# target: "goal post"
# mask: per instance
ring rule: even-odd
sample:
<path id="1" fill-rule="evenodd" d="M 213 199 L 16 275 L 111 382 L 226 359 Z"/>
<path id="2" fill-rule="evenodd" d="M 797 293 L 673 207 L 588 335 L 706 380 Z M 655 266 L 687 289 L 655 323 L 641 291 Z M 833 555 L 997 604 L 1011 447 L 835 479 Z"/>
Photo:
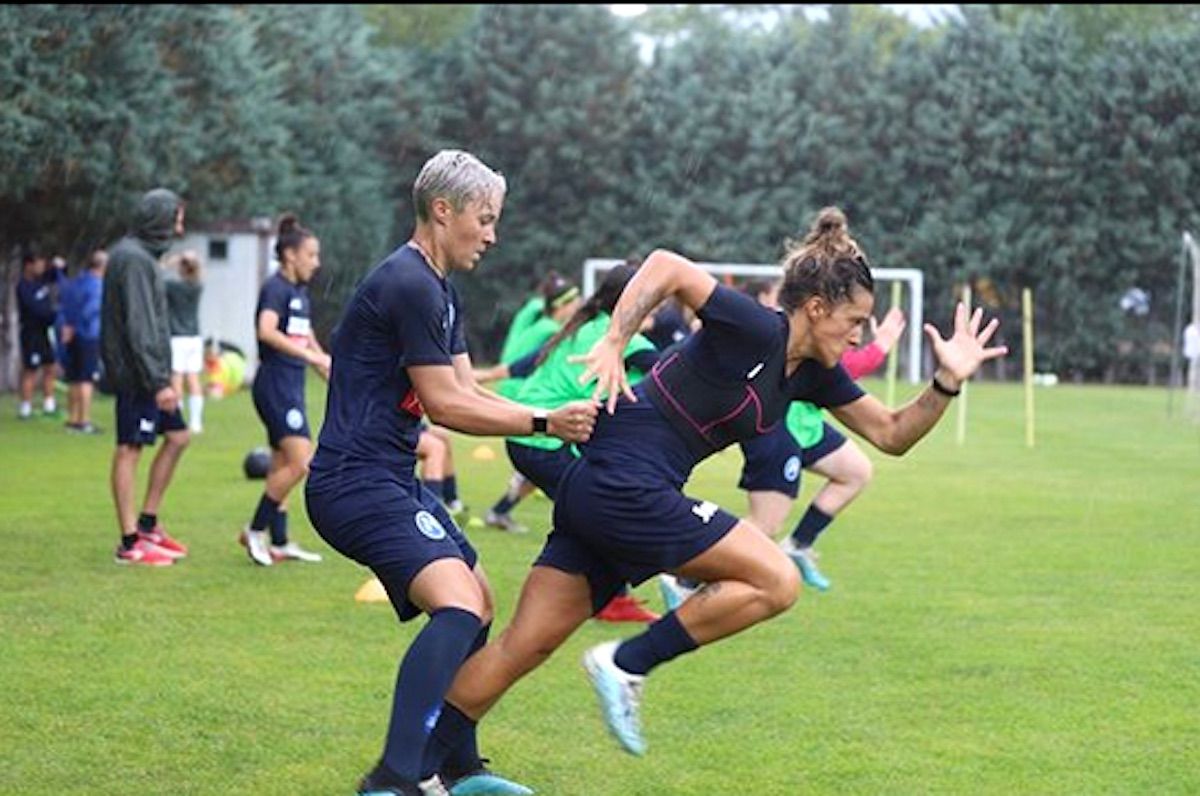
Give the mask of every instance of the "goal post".
<path id="1" fill-rule="evenodd" d="M 872 276 L 878 282 L 894 282 L 904 287 L 907 296 L 901 299 L 902 308 L 906 308 L 907 325 L 902 337 L 907 337 L 906 352 L 908 380 L 913 384 L 921 382 L 923 322 L 923 271 L 911 268 L 871 268 Z M 781 276 L 781 267 L 777 264 L 764 264 L 695 262 L 696 265 L 717 276 L 771 279 Z M 618 259 L 590 258 L 584 261 L 582 289 L 584 296 L 590 296 L 595 290 L 600 275 L 625 261 Z M 883 292 L 878 290 L 876 296 L 882 301 Z"/>

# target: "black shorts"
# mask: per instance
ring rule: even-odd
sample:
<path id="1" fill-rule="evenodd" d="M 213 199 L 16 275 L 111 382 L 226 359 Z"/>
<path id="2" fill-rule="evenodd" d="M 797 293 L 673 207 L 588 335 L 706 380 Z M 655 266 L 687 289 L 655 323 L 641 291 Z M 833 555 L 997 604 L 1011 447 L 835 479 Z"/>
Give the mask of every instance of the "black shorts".
<path id="1" fill-rule="evenodd" d="M 711 502 L 689 497 L 670 483 L 647 473 L 637 474 L 618 472 L 617 468 L 591 464 L 583 457 L 570 466 L 560 482 L 554 509 L 554 528 L 535 564 L 586 576 L 589 582 L 594 611 L 601 608 L 628 583 L 636 585 L 661 572 L 670 571 L 691 560 L 715 545 L 738 523 L 738 518 Z"/>
<path id="2" fill-rule="evenodd" d="M 76 336 L 66 347 L 66 353 L 64 369 L 66 382 L 71 383 L 95 382 L 99 380 L 100 372 L 99 340 L 86 340 Z"/>
<path id="3" fill-rule="evenodd" d="M 305 490 L 306 507 L 309 517 L 320 536 L 339 553 L 371 569 L 385 586 L 400 620 L 406 621 L 420 615 L 421 609 L 408 600 L 407 592 L 413 578 L 430 563 L 445 558 L 458 558 L 474 569 L 478 555 L 439 500 L 419 483 L 406 487 L 385 477 L 374 481 L 368 475 L 351 478 L 334 476 L 309 478 Z"/>
<path id="4" fill-rule="evenodd" d="M 178 408 L 171 412 L 164 412 L 159 409 L 153 394 L 142 393 L 118 392 L 115 405 L 116 423 L 116 439 L 118 445 L 145 446 L 153 446 L 159 434 L 185 430 L 186 426 L 182 413 Z"/>
<path id="5" fill-rule="evenodd" d="M 815 445 L 802 449 L 782 422 L 769 434 L 755 439 L 742 445 L 745 461 L 738 487 L 746 491 L 768 491 L 782 493 L 793 499 L 798 495 L 802 471 L 839 448 L 846 442 L 846 437 L 827 422 L 823 424 L 822 436 Z"/>
<path id="6" fill-rule="evenodd" d="M 526 445 L 508 440 L 505 446 L 510 460 L 516 470 L 543 491 L 552 501 L 556 499 L 559 482 L 567 469 L 577 457 L 572 453 L 571 446 L 565 444 L 558 449 L 550 450 Z"/>
<path id="7" fill-rule="evenodd" d="M 267 431 L 268 442 L 273 449 L 278 449 L 281 440 L 291 435 L 312 439 L 306 409 L 303 377 L 305 373 L 300 369 L 298 380 L 291 374 L 279 374 L 260 367 L 252 385 L 252 395 L 255 408 Z"/>
<path id="8" fill-rule="evenodd" d="M 20 344 L 22 364 L 26 370 L 36 370 L 42 367 L 55 364 L 54 352 L 48 334 L 48 330 L 22 330 L 20 334 Z"/>

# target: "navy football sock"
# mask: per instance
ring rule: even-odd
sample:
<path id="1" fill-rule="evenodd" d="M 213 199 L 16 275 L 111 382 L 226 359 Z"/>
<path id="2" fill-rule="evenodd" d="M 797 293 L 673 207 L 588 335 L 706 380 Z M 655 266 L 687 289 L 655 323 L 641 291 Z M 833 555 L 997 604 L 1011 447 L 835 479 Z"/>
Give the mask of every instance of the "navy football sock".
<path id="1" fill-rule="evenodd" d="M 271 525 L 273 518 L 279 507 L 279 502 L 272 499 L 264 492 L 261 497 L 250 524 L 251 529 L 257 531 L 262 531 L 267 529 Z"/>
<path id="2" fill-rule="evenodd" d="M 471 647 L 480 629 L 480 619 L 470 612 L 457 608 L 446 608 L 434 612 L 425 626 L 411 644 L 400 665 L 383 759 L 387 766 L 401 777 L 416 781 L 420 776 L 423 756 L 430 733 L 438 721 L 444 698 L 456 673 Z"/>
<path id="3" fill-rule="evenodd" d="M 147 533 L 153 530 L 157 523 L 157 517 L 155 514 L 141 513 L 137 521 L 138 531 Z"/>
<path id="4" fill-rule="evenodd" d="M 438 480 L 422 479 L 422 483 L 424 487 L 434 494 L 440 501 L 445 502 L 445 494 L 444 481 Z"/>
<path id="5" fill-rule="evenodd" d="M 614 658 L 616 665 L 630 674 L 645 675 L 657 666 L 685 653 L 695 650 L 698 646 L 678 620 L 676 612 L 672 611 L 651 625 L 641 634 L 624 642 L 617 648 Z"/>
<path id="6" fill-rule="evenodd" d="M 455 475 L 448 475 L 444 481 L 444 498 L 447 503 L 452 503 L 458 499 L 457 479 Z"/>
<path id="7" fill-rule="evenodd" d="M 817 537 L 831 522 L 833 517 L 823 512 L 813 504 L 809 507 L 797 526 L 792 533 L 791 537 L 796 546 L 801 548 L 810 547 L 815 543 Z"/>
<path id="8" fill-rule="evenodd" d="M 286 545 L 288 541 L 288 513 L 284 510 L 277 510 L 271 520 L 270 527 L 271 544 L 277 547 L 282 547 Z"/>
<path id="9" fill-rule="evenodd" d="M 468 771 L 477 765 L 479 757 L 475 722 L 447 701 L 429 740 L 422 765 L 422 779 L 440 771 L 459 772 Z M 491 622 L 480 629 L 464 661 L 485 645 L 491 628 Z"/>

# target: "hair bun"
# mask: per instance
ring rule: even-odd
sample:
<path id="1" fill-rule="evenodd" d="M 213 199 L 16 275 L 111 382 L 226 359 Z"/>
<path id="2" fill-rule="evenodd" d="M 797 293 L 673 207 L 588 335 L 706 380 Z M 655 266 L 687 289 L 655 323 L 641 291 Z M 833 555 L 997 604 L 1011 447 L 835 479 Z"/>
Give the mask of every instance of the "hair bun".
<path id="1" fill-rule="evenodd" d="M 822 234 L 836 232 L 846 230 L 847 222 L 845 215 L 841 209 L 833 206 L 824 208 L 820 211 L 814 224 L 815 231 Z"/>
<path id="2" fill-rule="evenodd" d="M 278 224 L 278 233 L 281 235 L 291 231 L 299 227 L 299 220 L 296 214 L 288 212 L 282 215 Z"/>

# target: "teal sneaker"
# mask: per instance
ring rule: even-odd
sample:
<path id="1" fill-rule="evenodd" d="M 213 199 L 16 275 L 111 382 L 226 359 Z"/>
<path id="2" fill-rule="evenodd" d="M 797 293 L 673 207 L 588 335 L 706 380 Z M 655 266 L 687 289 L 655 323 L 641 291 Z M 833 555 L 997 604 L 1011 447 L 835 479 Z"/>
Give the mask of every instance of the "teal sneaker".
<path id="1" fill-rule="evenodd" d="M 646 746 L 641 734 L 640 719 L 640 705 L 645 676 L 626 673 L 615 664 L 613 657 L 620 642 L 615 641 L 603 643 L 590 649 L 584 654 L 583 663 L 599 699 L 607 727 L 625 750 L 635 755 L 645 755 Z"/>
<path id="2" fill-rule="evenodd" d="M 449 795 L 454 796 L 530 796 L 534 793 L 532 789 L 498 775 L 486 768 L 482 760 L 479 769 L 455 778 L 445 777 L 445 781 L 449 784 Z"/>
<path id="3" fill-rule="evenodd" d="M 669 573 L 661 573 L 659 577 L 659 585 L 665 608 L 667 612 L 676 610 L 697 590 L 698 586 L 689 581 L 677 577 Z"/>
<path id="4" fill-rule="evenodd" d="M 793 539 L 789 536 L 780 543 L 781 548 L 795 564 L 801 573 L 803 581 L 808 585 L 822 592 L 829 590 L 831 582 L 817 569 L 815 555 L 811 547 L 800 547 L 796 545 Z"/>

